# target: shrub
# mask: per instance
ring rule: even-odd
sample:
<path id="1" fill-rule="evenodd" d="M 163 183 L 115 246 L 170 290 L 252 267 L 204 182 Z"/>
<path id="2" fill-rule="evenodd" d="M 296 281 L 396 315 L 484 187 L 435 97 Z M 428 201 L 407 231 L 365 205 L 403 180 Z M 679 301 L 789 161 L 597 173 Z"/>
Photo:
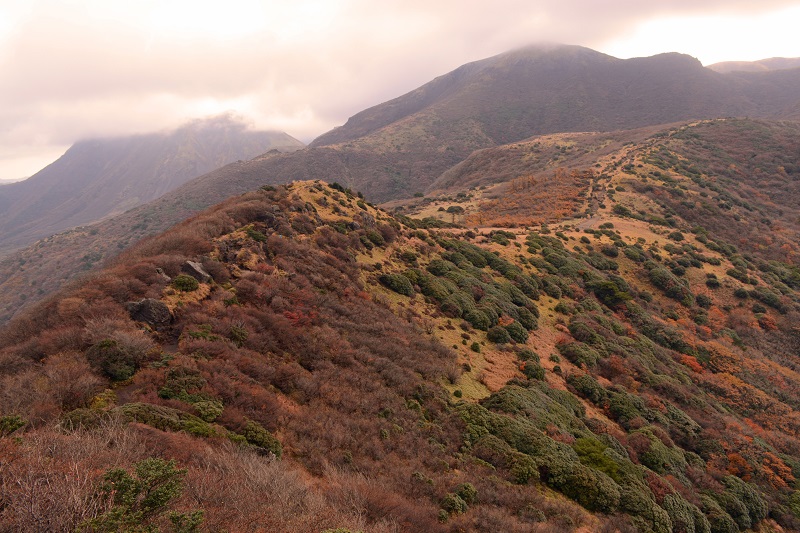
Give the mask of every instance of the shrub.
<path id="1" fill-rule="evenodd" d="M 619 249 L 617 246 L 611 245 L 606 245 L 601 248 L 601 252 L 605 255 L 609 257 L 615 258 L 618 257 L 619 253 Z"/>
<path id="2" fill-rule="evenodd" d="M 736 289 L 733 293 L 735 297 L 742 299 L 746 299 L 750 296 L 748 292 L 745 288 L 741 287 Z"/>
<path id="3" fill-rule="evenodd" d="M 709 296 L 702 294 L 696 296 L 696 304 L 702 308 L 706 309 L 710 308 L 713 302 Z"/>
<path id="4" fill-rule="evenodd" d="M 624 288 L 620 287 L 618 283 L 610 280 L 598 281 L 587 284 L 587 288 L 592 290 L 597 298 L 607 306 L 613 309 L 632 299 L 630 293 Z"/>
<path id="5" fill-rule="evenodd" d="M 513 458 L 510 470 L 511 475 L 515 483 L 523 485 L 528 483 L 531 480 L 538 480 L 539 478 L 538 468 L 536 462 L 528 455 L 517 452 L 513 454 Z"/>
<path id="6" fill-rule="evenodd" d="M 184 274 L 178 274 L 172 281 L 172 286 L 177 290 L 184 292 L 191 292 L 197 290 L 199 286 L 199 282 L 191 276 Z"/>
<path id="7" fill-rule="evenodd" d="M 664 267 L 657 266 L 649 271 L 649 277 L 652 283 L 664 292 L 667 296 L 680 302 L 687 307 L 691 306 L 694 302 L 694 298 L 687 285 L 681 280 Z"/>
<path id="8" fill-rule="evenodd" d="M 379 232 L 371 229 L 366 231 L 366 236 L 368 240 L 372 243 L 377 246 L 384 246 L 386 242 L 383 235 Z"/>
<path id="9" fill-rule="evenodd" d="M 576 365 L 584 364 L 588 366 L 595 366 L 600 358 L 599 352 L 593 348 L 583 343 L 577 342 L 570 343 L 556 346 L 559 352 L 571 362 Z"/>
<path id="10" fill-rule="evenodd" d="M 93 531 L 152 531 L 154 527 L 142 527 L 164 514 L 172 501 L 181 495 L 183 488 L 183 481 L 187 470 L 177 469 L 174 460 L 168 461 L 158 458 L 149 458 L 134 464 L 134 475 L 121 468 L 109 470 L 104 476 L 100 491 L 102 497 L 111 503 L 111 507 L 101 515 L 82 524 L 81 530 L 87 527 Z M 188 514 L 171 513 L 170 520 L 174 525 L 181 525 L 180 531 L 191 532 L 198 530 L 203 520 L 203 511 L 195 511 Z"/>
<path id="11" fill-rule="evenodd" d="M 414 289 L 409 279 L 405 276 L 401 274 L 384 274 L 379 277 L 379 282 L 386 287 L 395 292 L 402 295 L 409 296 L 409 297 L 414 295 Z"/>
<path id="12" fill-rule="evenodd" d="M 499 344 L 511 342 L 511 337 L 507 329 L 503 327 L 499 326 L 495 326 L 488 330 L 487 335 L 489 341 Z"/>
<path id="13" fill-rule="evenodd" d="M 538 321 L 534 313 L 533 313 L 528 309 L 524 307 L 520 307 L 518 310 L 518 321 L 522 327 L 529 331 L 537 330 L 538 326 Z"/>
<path id="14" fill-rule="evenodd" d="M 695 506 L 688 502 L 681 496 L 677 494 L 669 494 L 665 496 L 661 505 L 667 512 L 672 523 L 674 531 L 684 531 L 689 532 L 704 531 L 708 532 L 711 531 L 710 526 L 707 519 Z"/>
<path id="15" fill-rule="evenodd" d="M 252 239 L 258 242 L 264 243 L 268 240 L 267 236 L 263 233 L 257 230 L 252 227 L 245 228 L 245 233 Z"/>
<path id="16" fill-rule="evenodd" d="M 458 514 L 462 514 L 466 512 L 468 508 L 467 504 L 458 494 L 448 493 L 441 501 L 440 505 L 443 510 L 447 512 L 448 515 Z"/>
<path id="17" fill-rule="evenodd" d="M 452 265 L 447 261 L 440 259 L 435 259 L 431 261 L 427 267 L 428 272 L 429 272 L 435 276 L 443 276 L 452 269 Z"/>
<path id="18" fill-rule="evenodd" d="M 569 497 L 591 511 L 610 513 L 618 508 L 620 501 L 620 493 L 618 485 L 606 475 L 581 464 L 577 464 L 556 487 Z"/>
<path id="19" fill-rule="evenodd" d="M 580 437 L 573 444 L 573 448 L 577 453 L 581 463 L 597 470 L 607 475 L 616 481 L 621 480 L 618 473 L 619 469 L 617 463 L 604 453 L 607 448 L 605 444 L 594 438 L 590 438 Z"/>
<path id="20" fill-rule="evenodd" d="M 458 486 L 455 491 L 455 494 L 468 504 L 474 504 L 477 500 L 477 491 L 473 484 L 466 482 L 468 483 L 463 483 Z"/>
<path id="21" fill-rule="evenodd" d="M 27 422 L 21 417 L 17 415 L 7 415 L 5 416 L 0 416 L 0 437 L 4 437 L 10 435 L 27 424 Z"/>
<path id="22" fill-rule="evenodd" d="M 528 332 L 519 322 L 515 321 L 504 327 L 508 334 L 511 340 L 513 340 L 518 343 L 522 344 L 526 342 L 528 337 Z M 503 342 L 501 341 L 494 341 L 497 342 Z"/>
<path id="23" fill-rule="evenodd" d="M 543 380 L 545 376 L 545 371 L 543 367 L 538 363 L 534 361 L 530 360 L 524 363 L 522 371 L 525 376 L 529 379 L 534 380 Z"/>
<path id="24" fill-rule="evenodd" d="M 123 381 L 131 378 L 145 357 L 148 349 L 153 345 L 144 334 L 134 334 L 128 335 L 124 332 L 116 332 L 113 338 L 105 339 L 91 346 L 86 352 L 87 359 L 91 366 L 113 381 Z"/>
<path id="25" fill-rule="evenodd" d="M 249 444 L 268 451 L 274 454 L 277 459 L 280 459 L 282 455 L 282 447 L 279 441 L 267 430 L 263 426 L 257 422 L 252 420 L 248 420 L 241 434 L 246 439 Z"/>
<path id="26" fill-rule="evenodd" d="M 570 386 L 574 387 L 578 394 L 597 405 L 602 405 L 608 397 L 606 390 L 589 374 L 572 374 L 567 377 L 567 382 Z"/>
<path id="27" fill-rule="evenodd" d="M 126 404 L 114 410 L 128 418 L 164 431 L 184 431 L 194 435 L 206 437 L 214 436 L 214 430 L 212 426 L 198 417 L 177 409 L 145 403 L 134 402 Z"/>
<path id="28" fill-rule="evenodd" d="M 752 525 L 755 525 L 768 516 L 768 508 L 766 503 L 755 486 L 750 484 L 735 476 L 728 476 L 723 479 L 727 491 L 737 498 L 744 505 Z"/>
<path id="29" fill-rule="evenodd" d="M 476 309 L 472 309 L 464 314 L 464 319 L 471 324 L 473 328 L 478 329 L 485 331 L 489 329 L 492 325 L 492 322 L 486 314 L 482 311 Z"/>

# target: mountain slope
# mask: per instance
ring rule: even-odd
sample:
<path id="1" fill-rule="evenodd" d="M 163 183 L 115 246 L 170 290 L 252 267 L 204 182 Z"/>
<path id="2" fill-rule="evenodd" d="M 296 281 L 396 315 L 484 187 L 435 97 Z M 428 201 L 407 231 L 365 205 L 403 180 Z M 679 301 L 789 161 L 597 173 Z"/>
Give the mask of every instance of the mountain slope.
<path id="1" fill-rule="evenodd" d="M 790 58 L 776 57 L 755 61 L 733 61 L 721 62 L 709 65 L 706 67 L 720 73 L 743 72 L 761 72 L 775 70 L 793 69 L 800 67 L 800 58 Z"/>
<path id="2" fill-rule="evenodd" d="M 762 262 L 758 250 L 744 257 L 711 230 L 690 232 L 692 224 L 673 214 L 665 226 L 653 221 L 669 209 L 649 200 L 647 193 L 681 187 L 680 167 L 661 169 L 647 146 L 597 180 L 617 191 L 583 231 L 576 218 L 539 230 L 483 231 L 426 228 L 420 221 L 394 219 L 340 186 L 311 182 L 264 188 L 232 199 L 126 251 L 113 266 L 34 309 L 0 332 L 0 457 L 8 467 L 0 471 L 4 496 L 0 528 L 23 531 L 36 521 L 56 520 L 70 530 L 124 519 L 138 526 L 165 525 L 168 509 L 210 531 L 262 527 L 286 532 L 346 528 L 365 531 L 728 531 L 796 529 L 800 524 L 795 483 L 800 445 L 800 400 L 795 362 L 800 279 L 790 263 Z M 107 482 L 144 465 L 169 472 L 168 459 L 186 472 L 169 476 L 186 489 L 152 512 L 139 514 L 114 500 L 92 500 Z M 630 186 L 646 178 L 654 190 L 638 192 Z M 650 178 L 656 168 L 678 183 Z M 671 136 L 692 139 L 689 127 Z M 33 490 L 40 507 L 28 504 Z"/>
<path id="3" fill-rule="evenodd" d="M 294 150 L 301 148 L 303 144 L 283 133 L 249 131 L 245 125 L 227 117 L 192 122 L 172 132 L 110 139 L 87 140 L 76 143 L 58 160 L 25 181 L 0 187 L 0 251 L 26 245 L 39 238 L 73 227 L 91 223 L 148 202 L 198 176 L 236 160 L 252 158 L 271 149 Z"/>
<path id="4" fill-rule="evenodd" d="M 606 130 L 716 115 L 800 117 L 800 70 L 722 75 L 702 67 L 696 60 L 676 53 L 622 61 L 581 47 L 558 46 L 528 48 L 469 64 L 404 96 L 358 114 L 344 126 L 318 138 L 311 147 L 288 154 L 269 154 L 251 161 L 237 163 L 195 179 L 156 202 L 107 225 L 73 231 L 38 244 L 4 260 L 0 266 L 0 317 L 8 317 L 23 305 L 48 293 L 75 274 L 110 256 L 139 237 L 156 232 L 231 195 L 251 190 L 261 185 L 283 183 L 293 180 L 323 179 L 362 191 L 370 200 L 383 201 L 394 198 L 405 198 L 437 188 L 457 189 L 463 166 L 456 167 L 476 150 L 498 147 L 499 153 L 509 154 L 513 149 L 497 143 L 527 139 L 535 133 L 569 130 Z M 551 163 L 569 166 L 560 153 Z M 482 156 L 493 158 L 491 150 Z M 92 238 L 95 231 L 104 238 Z M 574 151 L 567 159 L 578 157 Z"/>
<path id="5" fill-rule="evenodd" d="M 781 116 L 800 100 L 800 71 L 723 75 L 702 67 L 698 61 L 685 55 L 669 54 L 622 60 L 580 47 L 555 45 L 531 47 L 507 53 L 466 65 L 407 94 L 364 111 L 350 118 L 346 124 L 316 139 L 311 147 L 328 146 L 357 155 L 364 152 L 379 153 L 391 161 L 391 168 L 407 183 L 406 194 L 423 190 L 455 160 L 463 159 L 473 150 L 520 140 L 536 135 L 555 132 L 612 131 L 685 120 L 726 116 Z M 397 198 L 400 191 L 391 186 L 389 176 L 379 168 L 376 176 L 352 171 L 349 184 L 380 200 Z"/>

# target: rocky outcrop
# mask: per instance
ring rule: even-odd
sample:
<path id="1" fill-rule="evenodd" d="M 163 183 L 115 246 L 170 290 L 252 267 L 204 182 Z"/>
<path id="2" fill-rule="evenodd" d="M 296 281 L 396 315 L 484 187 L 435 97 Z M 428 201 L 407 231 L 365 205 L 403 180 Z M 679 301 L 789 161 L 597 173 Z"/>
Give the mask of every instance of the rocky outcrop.
<path id="1" fill-rule="evenodd" d="M 188 275 L 194 278 L 199 282 L 204 283 L 211 281 L 212 277 L 205 269 L 202 264 L 192 261 L 186 261 L 183 265 L 181 269 L 183 273 Z"/>
<path id="2" fill-rule="evenodd" d="M 131 318 L 135 321 L 140 322 L 144 322 L 153 326 L 164 326 L 170 324 L 173 318 L 172 314 L 167 305 L 159 300 L 151 298 L 146 298 L 136 302 L 127 302 L 126 307 Z"/>

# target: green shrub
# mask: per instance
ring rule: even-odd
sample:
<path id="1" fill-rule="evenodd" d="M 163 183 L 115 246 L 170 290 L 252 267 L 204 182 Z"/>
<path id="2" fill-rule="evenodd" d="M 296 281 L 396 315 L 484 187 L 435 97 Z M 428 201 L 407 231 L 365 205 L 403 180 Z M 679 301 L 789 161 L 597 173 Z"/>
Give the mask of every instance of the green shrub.
<path id="1" fill-rule="evenodd" d="M 700 494 L 703 511 L 708 520 L 711 533 L 737 533 L 740 531 L 739 527 L 733 519 L 720 505 L 717 501 L 707 494 Z"/>
<path id="2" fill-rule="evenodd" d="M 472 504 L 476 502 L 478 494 L 476 488 L 469 482 L 460 484 L 456 489 L 454 493 L 458 496 L 465 502 L 468 504 Z"/>
<path id="3" fill-rule="evenodd" d="M 518 321 L 522 327 L 529 331 L 532 331 L 538 329 L 538 321 L 534 313 L 527 308 L 523 307 L 518 308 Z"/>
<path id="4" fill-rule="evenodd" d="M 607 280 L 603 281 L 596 281 L 588 283 L 586 287 L 593 291 L 596 297 L 608 307 L 614 309 L 622 305 L 623 303 L 632 299 L 631 294 L 627 291 L 627 287 L 623 290 L 616 281 Z"/>
<path id="5" fill-rule="evenodd" d="M 516 342 L 522 344 L 526 342 L 528 337 L 528 332 L 519 322 L 515 321 L 503 327 L 508 333 L 510 339 Z M 502 342 L 500 341 L 494 341 L 497 342 Z"/>
<path id="6" fill-rule="evenodd" d="M 409 297 L 414 295 L 414 289 L 409 279 L 405 276 L 401 274 L 384 274 L 379 277 L 379 282 L 386 287 L 395 292 L 402 295 L 409 296 Z"/>
<path id="7" fill-rule="evenodd" d="M 177 290 L 184 292 L 191 292 L 197 290 L 199 286 L 199 282 L 191 276 L 184 274 L 178 274 L 172 281 L 172 286 Z"/>
<path id="8" fill-rule="evenodd" d="M 645 251 L 637 245 L 624 248 L 623 252 L 625 256 L 632 260 L 636 262 L 642 263 L 647 260 L 647 255 Z"/>
<path id="9" fill-rule="evenodd" d="M 750 296 L 748 292 L 745 288 L 741 287 L 736 289 L 733 293 L 735 297 L 742 299 L 746 299 Z"/>
<path id="10" fill-rule="evenodd" d="M 649 440 L 649 444 L 643 451 L 638 454 L 641 463 L 657 473 L 662 475 L 679 471 L 684 471 L 687 465 L 681 450 L 673 447 L 668 447 L 647 428 L 643 428 L 633 433 L 645 436 Z"/>
<path id="11" fill-rule="evenodd" d="M 750 484 L 735 476 L 726 476 L 723 481 L 728 492 L 737 498 L 744 505 L 752 525 L 756 525 L 765 518 L 766 518 L 769 510 L 767 504 L 755 486 Z"/>
<path id="12" fill-rule="evenodd" d="M 146 355 L 142 347 L 134 344 L 125 344 L 113 339 L 105 339 L 91 346 L 86 352 L 86 357 L 91 366 L 113 381 L 123 381 L 131 378 Z"/>
<path id="13" fill-rule="evenodd" d="M 538 363 L 534 361 L 526 361 L 523 366 L 522 372 L 528 379 L 535 380 L 543 380 L 545 376 L 545 371 L 543 367 Z"/>
<path id="14" fill-rule="evenodd" d="M 184 431 L 194 435 L 206 437 L 215 436 L 215 429 L 207 422 L 198 417 L 177 409 L 145 403 L 134 402 L 122 406 L 114 410 L 128 418 L 164 431 Z"/>
<path id="15" fill-rule="evenodd" d="M 242 433 L 248 443 L 273 453 L 278 460 L 282 455 L 282 447 L 279 441 L 259 423 L 249 419 Z"/>
<path id="16" fill-rule="evenodd" d="M 664 292 L 667 296 L 680 302 L 689 308 L 694 302 L 694 298 L 689 289 L 688 285 L 665 268 L 660 266 L 657 266 L 649 271 L 649 277 L 652 283 Z"/>
<path id="17" fill-rule="evenodd" d="M 616 462 L 604 453 L 607 448 L 607 446 L 595 438 L 590 438 L 580 437 L 573 444 L 573 448 L 577 453 L 581 463 L 605 474 L 616 481 L 620 481 L 618 473 L 619 467 Z"/>
<path id="18" fill-rule="evenodd" d="M 4 437 L 10 435 L 26 425 L 28 421 L 17 415 L 7 415 L 3 416 L 0 416 L 0 437 Z"/>
<path id="19" fill-rule="evenodd" d="M 700 294 L 696 296 L 696 302 L 698 306 L 705 309 L 709 309 L 713 303 L 712 299 L 708 296 L 704 294 Z"/>
<path id="20" fill-rule="evenodd" d="M 579 395 L 587 399 L 597 405 L 601 405 L 607 400 L 608 395 L 605 389 L 589 374 L 570 374 L 567 378 L 567 383 L 574 388 Z"/>
<path id="21" fill-rule="evenodd" d="M 471 344 L 470 348 L 473 352 L 477 353 L 481 353 L 481 351 L 480 344 L 476 341 Z"/>
<path id="22" fill-rule="evenodd" d="M 683 531 L 688 533 L 703 532 L 710 532 L 711 530 L 707 519 L 695 506 L 685 500 L 682 496 L 673 493 L 665 496 L 661 505 L 667 512 L 670 518 L 674 531 Z"/>
<path id="23" fill-rule="evenodd" d="M 372 243 L 377 246 L 385 246 L 385 240 L 381 233 L 375 230 L 371 229 L 366 231 L 366 236 L 368 240 Z"/>
<path id="24" fill-rule="evenodd" d="M 541 362 L 538 354 L 527 348 L 522 348 L 517 352 L 517 356 L 519 360 L 524 361 L 533 361 L 537 363 Z"/>
<path id="25" fill-rule="evenodd" d="M 495 326 L 488 330 L 487 335 L 489 341 L 499 344 L 511 342 L 511 338 L 510 334 L 506 328 L 499 326 Z"/>
<path id="26" fill-rule="evenodd" d="M 591 367 L 596 365 L 600 358 L 599 352 L 593 348 L 581 342 L 574 342 L 566 344 L 558 345 L 557 347 L 558 351 L 572 363 L 579 366 L 583 364 L 584 365 Z"/>
<path id="27" fill-rule="evenodd" d="M 441 508 L 450 515 L 457 514 L 462 514 L 466 512 L 468 508 L 467 504 L 458 494 L 449 493 L 440 501 Z"/>
<path id="28" fill-rule="evenodd" d="M 601 252 L 605 255 L 609 257 L 614 258 L 618 257 L 619 253 L 619 247 L 612 245 L 605 245 L 601 248 Z"/>
<path id="29" fill-rule="evenodd" d="M 471 324 L 473 328 L 485 331 L 491 327 L 493 323 L 485 313 L 477 309 L 472 309 L 464 313 L 464 319 Z"/>
<path id="30" fill-rule="evenodd" d="M 109 501 L 112 506 L 99 516 L 84 523 L 79 529 L 87 528 L 93 531 L 103 532 L 122 531 L 155 531 L 154 527 L 148 526 L 151 521 L 155 521 L 166 512 L 171 502 L 181 495 L 186 471 L 177 469 L 174 461 L 165 461 L 159 458 L 149 458 L 134 464 L 134 475 L 121 468 L 109 470 L 104 476 L 100 491 L 105 501 Z M 203 521 L 203 511 L 195 511 L 188 514 L 171 513 L 170 520 L 174 526 L 181 526 L 175 531 L 192 532 L 198 531 Z"/>
<path id="31" fill-rule="evenodd" d="M 199 401 L 192 404 L 197 412 L 199 417 L 206 422 L 212 422 L 218 418 L 222 413 L 224 409 L 223 402 L 216 400 L 206 400 L 202 401 Z"/>
<path id="32" fill-rule="evenodd" d="M 510 469 L 510 473 L 515 483 L 522 485 L 527 484 L 531 479 L 535 481 L 539 479 L 538 467 L 534 459 L 527 455 L 522 453 L 514 453 Z"/>
<path id="33" fill-rule="evenodd" d="M 267 241 L 267 236 L 260 231 L 256 230 L 252 227 L 248 226 L 245 230 L 245 233 L 252 239 L 258 242 L 262 243 Z"/>
<path id="34" fill-rule="evenodd" d="M 620 493 L 618 485 L 606 475 L 581 464 L 576 464 L 556 487 L 563 493 L 591 511 L 610 513 L 616 510 L 620 502 Z"/>

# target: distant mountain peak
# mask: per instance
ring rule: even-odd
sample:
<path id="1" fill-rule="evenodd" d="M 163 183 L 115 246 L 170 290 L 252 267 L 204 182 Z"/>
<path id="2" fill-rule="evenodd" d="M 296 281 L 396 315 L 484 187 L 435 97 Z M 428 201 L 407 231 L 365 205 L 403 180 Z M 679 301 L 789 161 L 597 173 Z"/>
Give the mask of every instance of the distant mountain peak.
<path id="1" fill-rule="evenodd" d="M 254 131 L 242 118 L 229 114 L 190 121 L 174 129 L 154 133 L 104 138 L 91 138 L 78 141 L 58 160 L 24 181 L 7 185 L 0 189 L 0 251 L 28 244 L 39 238 L 73 227 L 92 223 L 154 199 L 194 178 L 237 160 L 250 159 L 272 149 L 292 151 L 303 147 L 303 143 L 282 132 Z"/>

